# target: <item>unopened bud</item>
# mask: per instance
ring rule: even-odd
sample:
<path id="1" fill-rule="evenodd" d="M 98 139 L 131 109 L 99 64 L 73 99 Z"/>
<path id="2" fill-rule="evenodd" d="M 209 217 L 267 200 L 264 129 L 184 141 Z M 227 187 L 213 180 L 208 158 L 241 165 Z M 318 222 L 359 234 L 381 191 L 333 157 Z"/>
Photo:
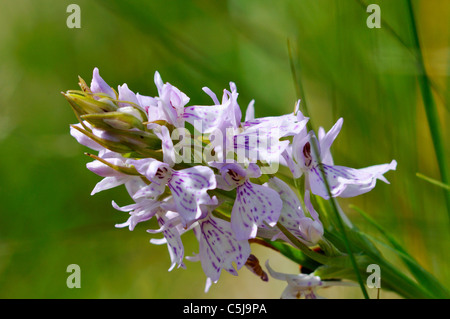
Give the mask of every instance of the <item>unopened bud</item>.
<path id="1" fill-rule="evenodd" d="M 125 130 L 138 129 L 144 131 L 145 128 L 141 121 L 135 116 L 130 114 L 116 111 L 112 112 L 92 114 L 86 114 L 81 116 L 82 119 L 87 121 L 93 126 L 100 129 L 109 130 L 113 129 L 120 130 Z"/>
<path id="2" fill-rule="evenodd" d="M 90 93 L 91 93 L 91 89 L 90 88 L 83 79 L 79 76 L 78 79 L 79 79 L 79 83 L 78 83 L 83 92 Z"/>
<path id="3" fill-rule="evenodd" d="M 101 113 L 116 111 L 117 107 L 111 100 L 104 98 L 97 100 L 93 98 L 93 96 L 83 94 L 83 92 L 79 91 L 69 91 L 66 93 L 62 93 L 68 101 L 76 113 L 80 115 L 86 114 Z"/>
<path id="4" fill-rule="evenodd" d="M 308 217 L 302 217 L 300 223 L 300 230 L 305 234 L 307 238 L 304 238 L 313 244 L 317 243 L 322 239 L 324 231 L 323 227 L 321 223 L 312 219 Z"/>

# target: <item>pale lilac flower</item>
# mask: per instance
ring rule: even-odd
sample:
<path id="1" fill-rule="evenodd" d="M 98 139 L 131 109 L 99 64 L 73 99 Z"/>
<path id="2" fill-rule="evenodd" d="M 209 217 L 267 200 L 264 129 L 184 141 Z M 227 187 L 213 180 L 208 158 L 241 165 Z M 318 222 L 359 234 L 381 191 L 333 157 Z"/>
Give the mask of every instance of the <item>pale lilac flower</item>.
<path id="1" fill-rule="evenodd" d="M 170 124 L 176 127 L 184 127 L 184 110 L 185 106 L 190 100 L 188 96 L 182 92 L 177 88 L 173 86 L 169 83 L 164 83 L 159 73 L 155 72 L 154 78 L 155 84 L 157 88 L 159 96 L 155 98 L 157 102 L 158 108 L 161 116 L 163 116 L 158 120 L 165 120 Z"/>
<path id="2" fill-rule="evenodd" d="M 277 177 L 268 179 L 267 186 L 278 192 L 283 203 L 282 209 L 280 214 L 279 221 L 286 229 L 306 245 L 311 246 L 317 244 L 322 239 L 324 231 L 323 226 L 316 211 L 308 207 L 311 216 L 306 216 L 299 199 L 290 186 Z M 289 239 L 276 227 L 270 228 L 265 227 L 258 231 L 258 235 L 261 233 L 266 237 L 270 235 L 269 239 L 273 240 L 280 238 L 289 243 Z"/>
<path id="3" fill-rule="evenodd" d="M 164 237 L 160 239 L 151 238 L 150 243 L 157 245 L 167 244 L 168 249 L 171 261 L 171 266 L 169 267 L 169 271 L 173 270 L 176 265 L 180 268 L 186 268 L 184 261 L 184 246 L 182 242 L 181 237 L 184 233 L 192 229 L 192 227 L 186 228 L 183 226 L 181 216 L 177 212 L 160 207 L 156 211 L 156 217 L 160 228 L 155 230 L 153 229 L 148 229 L 147 232 L 153 234 L 162 232 Z"/>
<path id="4" fill-rule="evenodd" d="M 113 99 L 117 98 L 116 97 L 116 94 L 114 90 L 106 83 L 100 75 L 99 70 L 96 66 L 93 71 L 93 76 L 91 82 L 90 88 L 92 93 L 100 94 L 105 94 Z"/>
<path id="5" fill-rule="evenodd" d="M 243 154 L 250 162 L 255 162 L 259 160 L 267 163 L 276 162 L 279 160 L 281 154 L 288 145 L 290 141 L 280 141 L 281 138 L 294 135 L 305 129 L 308 119 L 304 117 L 298 109 L 298 102 L 294 113 L 277 117 L 254 118 L 254 100 L 252 100 L 247 108 L 245 121 L 241 123 L 242 114 L 237 100 L 238 94 L 235 83 L 230 82 L 230 87 L 231 91 L 225 90 L 222 99 L 221 103 L 215 94 L 207 87 L 203 89 L 212 99 L 215 104 L 210 106 L 189 106 L 184 109 L 184 116 L 185 120 L 193 125 L 195 129 L 202 133 L 210 134 L 214 141 L 214 151 L 217 157 L 216 161 L 224 161 L 230 151 L 233 153 Z"/>
<path id="6" fill-rule="evenodd" d="M 133 231 L 138 223 L 144 222 L 156 217 L 158 223 L 160 227 L 159 229 L 148 229 L 147 232 L 152 234 L 163 233 L 164 237 L 160 239 L 152 238 L 149 242 L 156 245 L 167 244 L 168 249 L 171 260 L 170 272 L 178 263 L 178 267 L 186 268 L 183 262 L 184 256 L 184 248 L 181 239 L 182 234 L 190 230 L 190 228 L 184 228 L 182 225 L 181 219 L 178 213 L 174 212 L 175 208 L 172 197 L 168 197 L 161 201 L 149 198 L 138 198 L 134 204 L 120 207 L 113 201 L 113 207 L 119 211 L 128 212 L 130 216 L 127 221 L 121 224 L 115 224 L 119 228 L 128 227 L 130 231 Z"/>
<path id="7" fill-rule="evenodd" d="M 121 207 L 116 204 L 114 200 L 112 203 L 113 207 L 118 210 L 124 212 L 128 212 L 130 216 L 126 222 L 119 224 L 114 225 L 118 228 L 128 227 L 130 231 L 133 231 L 137 224 L 151 219 L 161 208 L 162 202 L 152 199 L 146 198 L 142 198 L 137 200 L 134 204 L 127 205 Z"/>
<path id="8" fill-rule="evenodd" d="M 86 135 L 75 128 L 73 127 L 77 127 L 81 129 L 85 129 L 81 123 L 76 123 L 78 124 L 71 125 L 70 128 L 70 134 L 76 139 L 78 143 L 87 147 L 93 150 L 98 151 L 105 150 L 105 148 L 90 138 Z M 104 137 L 104 132 L 100 130 L 93 128 L 88 122 L 84 121 L 83 124 L 90 129 L 94 135 L 100 137 L 98 138 Z"/>
<path id="9" fill-rule="evenodd" d="M 230 223 L 221 219 L 213 217 L 211 212 L 220 205 L 215 196 L 209 204 L 201 206 L 203 211 L 203 218 L 199 219 L 194 225 L 193 230 L 199 242 L 199 255 L 187 258 L 191 261 L 200 261 L 204 272 L 207 277 L 205 292 L 207 292 L 212 284 L 218 282 L 222 269 L 234 275 L 238 275 L 237 271 L 244 266 L 251 252 L 250 246 L 248 240 L 238 240 L 235 236 Z"/>
<path id="10" fill-rule="evenodd" d="M 260 185 L 250 182 L 250 178 L 256 178 L 261 176 L 261 170 L 256 164 L 250 163 L 246 169 L 241 164 L 233 163 L 211 163 L 211 166 L 218 168 L 221 175 L 217 177 L 218 181 L 218 188 L 226 190 L 236 189 L 236 197 L 231 214 L 231 227 L 238 240 L 250 239 L 255 237 L 259 227 L 265 223 L 272 227 L 277 223 L 282 207 L 282 202 L 278 193 L 269 187 Z"/>
<path id="11" fill-rule="evenodd" d="M 330 152 L 330 148 L 333 142 L 340 130 L 343 121 L 341 117 L 329 132 L 321 135 L 318 144 L 316 138 L 312 132 L 306 133 L 302 132 L 294 137 L 292 147 L 284 153 L 285 159 L 295 178 L 299 178 L 303 174 L 305 174 L 305 180 L 306 190 L 310 190 L 314 194 L 329 200 L 329 195 L 324 181 L 321 174 L 321 165 L 326 176 L 332 197 L 353 197 L 367 192 L 374 189 L 377 179 L 389 183 L 382 175 L 390 170 L 395 170 L 397 164 L 395 160 L 388 164 L 376 165 L 361 169 L 357 169 L 334 165 Z M 320 158 L 324 158 L 325 162 L 320 163 L 314 151 L 314 146 L 310 143 L 316 143 Z M 308 192 L 305 197 L 305 201 L 310 196 Z"/>
<path id="12" fill-rule="evenodd" d="M 312 274 L 305 274 L 301 273 L 297 274 L 287 274 L 274 271 L 270 266 L 268 261 L 266 261 L 266 266 L 271 276 L 276 279 L 286 281 L 288 285 L 281 295 L 281 299 L 323 299 L 323 297 L 319 296 L 316 291 L 317 289 L 324 288 L 332 286 L 356 286 L 355 284 L 350 282 L 334 281 L 327 281 L 321 280 L 321 278 Z"/>
<path id="13" fill-rule="evenodd" d="M 219 279 L 222 268 L 231 274 L 236 275 L 238 270 L 245 265 L 246 261 L 250 254 L 250 246 L 247 240 L 237 240 L 231 228 L 230 223 L 221 219 L 215 218 L 211 215 L 209 215 L 198 222 L 199 226 L 194 230 L 198 233 L 199 247 L 199 257 L 201 261 L 203 270 L 208 279 L 205 290 L 207 292 L 211 283 L 216 283 Z M 235 263 L 237 270 L 233 267 L 233 263 Z"/>
<path id="14" fill-rule="evenodd" d="M 240 125 L 240 121 L 242 116 L 237 100 L 238 95 L 235 83 L 230 82 L 230 87 L 231 91 L 225 90 L 224 91 L 221 103 L 216 96 L 209 88 L 205 87 L 203 89 L 212 99 L 215 104 L 206 106 L 202 105 L 189 106 L 184 109 L 184 114 L 183 116 L 186 121 L 191 124 L 201 133 L 211 133 L 217 130 L 224 133 L 227 128 L 236 128 Z"/>
<path id="15" fill-rule="evenodd" d="M 280 139 L 287 137 L 296 135 L 306 131 L 306 125 L 309 119 L 304 116 L 299 109 L 300 100 L 296 103 L 295 112 L 280 116 L 258 118 L 254 119 L 254 104 L 252 100 L 247 109 L 245 121 L 242 125 L 240 130 L 233 137 L 233 142 L 236 149 L 243 149 L 250 154 L 256 154 L 252 161 L 257 160 L 268 163 L 277 162 L 281 162 L 281 155 L 289 145 L 290 141 L 286 140 L 281 141 Z"/>
<path id="16" fill-rule="evenodd" d="M 124 184 L 131 197 L 140 189 L 146 185 L 140 176 L 126 174 L 115 169 L 98 160 L 94 160 L 94 161 L 87 163 L 86 166 L 89 170 L 98 175 L 104 177 L 101 181 L 97 183 L 91 193 L 93 195 L 99 192 L 116 187 Z M 115 166 L 126 168 L 130 168 L 132 159 L 125 158 L 120 154 L 104 149 L 99 152 L 98 157 Z"/>
<path id="17" fill-rule="evenodd" d="M 167 185 L 172 195 L 176 209 L 182 218 L 184 226 L 192 223 L 201 216 L 201 212 L 200 205 L 210 202 L 210 197 L 206 191 L 216 189 L 216 180 L 213 172 L 211 168 L 204 166 L 197 166 L 180 170 L 175 170 L 169 165 L 151 158 L 146 159 L 132 160 L 131 162 L 139 173 L 145 176 L 151 183 L 138 191 L 133 198 L 136 199 L 140 197 L 154 198 L 155 199 L 165 192 Z"/>

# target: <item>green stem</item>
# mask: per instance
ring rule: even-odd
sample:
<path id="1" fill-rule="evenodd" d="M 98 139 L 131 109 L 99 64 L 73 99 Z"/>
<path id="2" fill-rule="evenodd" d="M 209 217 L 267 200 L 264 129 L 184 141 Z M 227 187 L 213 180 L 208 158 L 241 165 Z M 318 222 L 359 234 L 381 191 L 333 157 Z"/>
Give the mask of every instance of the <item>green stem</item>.
<path id="1" fill-rule="evenodd" d="M 322 179 L 325 181 L 325 185 L 328 193 L 331 200 L 331 205 L 333 210 L 340 229 L 342 233 L 346 249 L 348 254 L 358 282 L 360 286 L 362 292 L 365 298 L 369 300 L 369 296 L 366 290 L 359 271 L 358 266 L 355 259 L 348 240 L 346 233 L 344 224 L 334 198 L 332 197 L 328 181 L 323 171 L 323 167 L 319 164 Z M 288 39 L 288 50 L 291 70 L 294 82 L 296 88 L 297 94 L 301 94 L 304 96 L 303 88 L 301 82 L 297 77 L 296 71 L 290 44 Z M 318 150 L 318 146 L 313 141 L 313 148 L 319 163 L 321 163 Z M 309 114 L 306 102 L 306 99 L 303 99 L 304 112 L 309 118 Z M 308 129 L 314 131 L 313 126 L 310 119 L 307 124 Z"/>

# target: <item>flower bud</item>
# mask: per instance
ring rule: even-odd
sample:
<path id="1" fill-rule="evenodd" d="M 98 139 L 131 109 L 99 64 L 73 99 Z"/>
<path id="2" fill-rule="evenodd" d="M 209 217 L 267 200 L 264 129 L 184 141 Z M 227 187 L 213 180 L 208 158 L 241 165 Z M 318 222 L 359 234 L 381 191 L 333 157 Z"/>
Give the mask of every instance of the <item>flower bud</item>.
<path id="1" fill-rule="evenodd" d="M 116 111 L 118 107 L 110 100 L 105 98 L 101 98 L 98 100 L 94 99 L 93 96 L 87 95 L 80 91 L 69 91 L 66 93 L 62 92 L 62 93 L 68 101 L 74 110 L 76 114 L 81 115 L 85 114 L 102 113 Z"/>
<path id="2" fill-rule="evenodd" d="M 95 127 L 100 129 L 109 130 L 113 129 L 118 130 L 127 130 L 136 129 L 144 131 L 145 127 L 139 119 L 133 115 L 126 113 L 116 111 L 112 112 L 80 115 L 80 117 L 88 122 Z"/>

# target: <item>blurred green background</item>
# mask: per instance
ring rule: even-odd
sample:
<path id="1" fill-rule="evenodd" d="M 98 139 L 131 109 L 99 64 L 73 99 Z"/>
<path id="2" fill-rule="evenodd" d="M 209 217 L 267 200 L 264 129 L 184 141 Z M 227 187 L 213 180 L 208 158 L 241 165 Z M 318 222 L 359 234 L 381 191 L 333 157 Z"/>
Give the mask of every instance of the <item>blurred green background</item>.
<path id="1" fill-rule="evenodd" d="M 264 283 L 246 269 L 240 270 L 238 278 L 223 272 L 219 282 L 204 294 L 205 277 L 199 263 L 186 262 L 187 270 L 176 269 L 169 273 L 170 262 L 166 246 L 150 245 L 146 225 L 139 225 L 133 232 L 113 227 L 127 219 L 127 215 L 110 207 L 113 199 L 121 206 L 131 202 L 123 187 L 90 196 L 90 192 L 100 178 L 86 169 L 85 149 L 69 135 L 69 125 L 78 122 L 60 91 L 78 88 L 78 74 L 90 83 L 93 68 L 98 67 L 103 78 L 114 88 L 126 82 L 133 91 L 153 96 L 157 93 L 152 79 L 157 69 L 163 78 L 185 92 L 194 104 L 210 104 L 210 98 L 200 90 L 206 85 L 219 95 L 231 80 L 237 84 L 240 105 L 244 111 L 250 100 L 255 98 L 256 116 L 279 115 L 292 111 L 298 96 L 290 65 L 287 42 L 291 43 L 296 73 L 313 123 L 328 130 L 340 116 L 344 118 L 344 126 L 332 149 L 336 164 L 358 168 L 398 160 L 397 171 L 386 174 L 391 186 L 381 182 L 371 193 L 339 202 L 356 225 L 371 234 L 377 235 L 348 204 L 362 208 L 387 229 L 428 270 L 450 287 L 449 223 L 444 190 L 417 177 L 417 172 L 439 180 L 440 174 L 417 77 L 422 74 L 416 64 L 417 49 L 413 35 L 418 36 L 440 123 L 445 157 L 449 160 L 450 63 L 450 2 L 446 0 L 412 1 L 417 26 L 413 28 L 406 1 L 369 1 L 380 5 L 382 21 L 380 30 L 366 27 L 367 2 L 356 0 L 293 0 L 161 1 L 77 0 L 81 10 L 81 29 L 68 29 L 66 7 L 75 1 L 25 0 L 3 1 L 0 6 L 0 146 L 2 152 L 0 170 L 0 298 L 279 298 L 286 284 L 274 280 Z M 263 264 L 267 258 L 277 271 L 298 272 L 295 265 L 267 249 L 252 247 Z M 78 264 L 81 268 L 81 289 L 69 289 L 66 285 L 68 264 Z M 359 289 L 343 288 L 326 291 L 322 295 L 334 298 L 362 298 Z M 197 251 L 196 239 L 189 235 L 184 240 L 188 256 Z M 381 298 L 396 298 L 393 294 L 382 292 Z"/>

